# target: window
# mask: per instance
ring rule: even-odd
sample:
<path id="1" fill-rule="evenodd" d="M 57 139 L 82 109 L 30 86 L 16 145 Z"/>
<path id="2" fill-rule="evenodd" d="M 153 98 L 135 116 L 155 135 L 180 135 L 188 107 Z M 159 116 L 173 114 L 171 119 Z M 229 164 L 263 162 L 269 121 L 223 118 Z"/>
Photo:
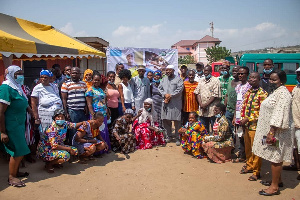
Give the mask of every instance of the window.
<path id="1" fill-rule="evenodd" d="M 223 65 L 214 65 L 214 72 L 219 72 L 219 68 Z"/>
<path id="2" fill-rule="evenodd" d="M 257 66 L 257 70 L 255 70 L 261 74 L 263 73 L 263 68 L 264 70 L 263 63 L 258 63 L 256 64 Z M 282 63 L 274 63 L 274 70 L 278 69 L 282 69 L 281 68 Z M 251 73 L 251 70 L 250 71 Z"/>
<path id="3" fill-rule="evenodd" d="M 284 71 L 288 74 L 295 74 L 295 70 L 298 69 L 299 65 L 298 63 L 282 63 L 282 67 L 283 65 L 282 70 Z"/>
<path id="4" fill-rule="evenodd" d="M 250 73 L 254 71 L 255 71 L 255 63 L 253 62 L 249 63 L 248 61 L 246 64 L 246 65 L 249 69 L 249 71 Z"/>

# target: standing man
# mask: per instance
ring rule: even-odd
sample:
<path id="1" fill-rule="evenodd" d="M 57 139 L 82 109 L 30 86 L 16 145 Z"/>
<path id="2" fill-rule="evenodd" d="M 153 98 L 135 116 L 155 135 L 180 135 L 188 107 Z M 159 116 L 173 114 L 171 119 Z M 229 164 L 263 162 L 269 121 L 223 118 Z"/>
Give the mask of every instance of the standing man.
<path id="1" fill-rule="evenodd" d="M 71 80 L 68 81 L 64 83 L 63 84 L 61 88 L 61 93 L 64 111 L 65 111 L 67 119 L 69 119 L 74 123 L 82 122 L 87 120 L 86 116 L 87 106 L 85 97 L 85 93 L 87 89 L 86 83 L 82 81 L 80 81 L 80 69 L 77 67 L 73 67 L 71 70 Z M 68 138 L 69 144 L 72 144 L 72 140 L 75 133 L 74 129 L 73 131 L 72 129 Z"/>
<path id="2" fill-rule="evenodd" d="M 71 80 L 71 68 L 73 67 L 69 66 L 66 66 L 64 69 L 64 75 L 65 79 L 64 79 L 57 84 L 58 86 L 60 96 L 61 98 L 61 88 L 63 83 L 68 81 Z"/>
<path id="3" fill-rule="evenodd" d="M 259 85 L 260 81 L 260 76 L 258 72 L 252 72 L 249 77 L 249 83 L 252 87 L 245 93 L 241 111 L 241 120 L 240 125 L 245 128 L 244 140 L 245 144 L 246 164 L 246 168 L 243 167 L 240 173 L 243 174 L 250 173 L 248 172 L 253 171 L 253 174 L 247 179 L 250 181 L 255 181 L 260 178 L 260 173 L 261 169 L 262 159 L 252 153 L 252 147 L 255 135 L 259 114 L 261 103 L 268 97 L 268 93 L 262 89 Z"/>
<path id="4" fill-rule="evenodd" d="M 186 65 L 181 65 L 180 70 L 181 73 L 180 76 L 183 81 L 188 81 L 188 72 L 187 74 L 188 70 L 188 69 Z"/>
<path id="5" fill-rule="evenodd" d="M 208 65 L 204 68 L 204 74 L 205 78 L 200 80 L 197 87 L 194 92 L 197 96 L 197 100 L 199 104 L 199 114 L 201 122 L 205 127 L 205 128 L 209 133 L 210 131 L 210 126 L 212 130 L 215 119 L 214 114 L 214 108 L 216 104 L 220 102 L 221 93 L 220 90 L 220 83 L 217 77 L 214 77 L 210 74 L 212 74 L 212 67 Z"/>
<path id="6" fill-rule="evenodd" d="M 144 77 L 146 70 L 145 71 L 145 66 L 141 65 L 140 65 L 137 70 L 138 70 L 138 76 L 133 77 L 130 81 L 130 85 L 132 90 L 134 99 L 135 101 L 135 105 L 136 111 L 139 111 L 140 108 L 143 108 L 143 104 L 144 100 L 151 97 L 150 90 L 150 82 L 148 78 L 146 77 Z"/>
<path id="7" fill-rule="evenodd" d="M 225 100 L 227 92 L 228 83 L 232 81 L 234 79 L 233 76 L 231 76 L 229 72 L 230 68 L 230 62 L 228 61 L 224 61 L 220 69 L 220 75 L 219 79 L 220 83 L 221 97 L 221 103 L 225 105 L 228 103 L 226 102 L 225 101 Z"/>
<path id="8" fill-rule="evenodd" d="M 189 70 L 188 73 L 188 81 L 184 81 L 183 100 L 183 117 L 182 115 L 183 121 L 183 125 L 188 121 L 188 117 L 190 112 L 197 112 L 199 107 L 196 97 L 196 96 L 194 93 L 194 91 L 198 85 L 198 82 L 195 81 L 195 71 L 191 70 Z"/>
<path id="9" fill-rule="evenodd" d="M 260 86 L 267 92 L 268 92 L 269 95 L 271 91 L 270 90 L 270 85 L 269 81 L 271 72 L 274 70 L 274 66 L 273 61 L 272 59 L 266 59 L 265 61 L 264 59 L 263 66 L 263 75 L 260 82 Z"/>
<path id="10" fill-rule="evenodd" d="M 225 115 L 228 121 L 231 131 L 233 137 L 234 137 L 233 130 L 234 132 L 234 128 L 232 122 L 234 117 L 235 109 L 236 105 L 237 97 L 235 89 L 236 86 L 242 82 L 239 81 L 238 72 L 240 66 L 234 66 L 232 70 L 232 75 L 234 79 L 228 82 L 227 92 L 225 100 L 226 106 L 226 111 Z"/>
<path id="11" fill-rule="evenodd" d="M 54 70 L 53 74 L 56 78 L 54 82 L 54 83 L 58 84 L 65 79 L 65 76 L 62 74 L 61 69 L 59 64 L 54 64 L 52 67 Z"/>
<path id="12" fill-rule="evenodd" d="M 167 137 L 166 142 L 170 142 L 171 137 L 172 133 L 172 121 L 174 121 L 175 128 L 175 132 L 176 144 L 178 147 L 180 144 L 178 131 L 180 127 L 181 123 L 182 98 L 183 85 L 183 81 L 182 80 L 179 76 L 175 76 L 174 71 L 174 66 L 169 64 L 166 68 L 166 76 L 162 79 L 160 84 L 158 87 L 159 92 L 160 92 L 164 99 L 161 112 L 161 118 L 163 121 L 163 126 L 167 131 Z"/>
<path id="13" fill-rule="evenodd" d="M 242 127 L 241 125 L 240 127 L 241 115 L 241 111 L 242 105 L 244 98 L 245 93 L 251 88 L 251 86 L 248 82 L 249 70 L 249 68 L 244 66 L 239 68 L 238 74 L 239 80 L 242 82 L 236 86 L 235 89 L 237 96 L 235 112 L 235 117 L 234 115 L 233 123 L 235 126 L 236 133 L 239 139 L 239 148 L 238 158 L 233 162 L 244 162 L 246 158 L 245 152 L 244 141 L 244 131 Z"/>
<path id="14" fill-rule="evenodd" d="M 195 81 L 198 82 L 201 80 L 199 79 L 204 79 L 204 77 L 205 77 L 203 73 L 204 65 L 202 62 L 198 62 L 196 65 L 196 69 L 197 73 L 196 71 Z"/>
<path id="15" fill-rule="evenodd" d="M 121 83 L 121 79 L 119 77 L 119 72 L 124 69 L 124 65 L 121 63 L 117 63 L 116 66 L 116 71 L 115 82 L 114 82 L 117 88 L 119 87 L 117 86 Z"/>

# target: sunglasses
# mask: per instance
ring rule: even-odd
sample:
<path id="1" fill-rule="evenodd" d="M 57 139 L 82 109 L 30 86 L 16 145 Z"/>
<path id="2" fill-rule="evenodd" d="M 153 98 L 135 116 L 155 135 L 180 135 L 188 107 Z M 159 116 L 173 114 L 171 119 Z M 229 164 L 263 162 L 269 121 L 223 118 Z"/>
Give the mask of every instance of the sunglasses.
<path id="1" fill-rule="evenodd" d="M 236 73 L 239 75 L 248 74 L 246 73 Z"/>

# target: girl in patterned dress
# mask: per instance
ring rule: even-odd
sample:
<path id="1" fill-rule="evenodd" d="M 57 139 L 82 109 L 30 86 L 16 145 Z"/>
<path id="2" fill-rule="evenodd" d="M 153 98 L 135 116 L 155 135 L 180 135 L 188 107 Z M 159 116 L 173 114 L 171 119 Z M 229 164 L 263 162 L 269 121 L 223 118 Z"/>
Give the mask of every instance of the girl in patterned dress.
<path id="1" fill-rule="evenodd" d="M 52 123 L 42 136 L 37 148 L 37 156 L 43 159 L 46 163 L 45 168 L 48 173 L 54 173 L 54 167 L 61 168 L 61 165 L 69 160 L 71 155 L 77 155 L 78 152 L 76 148 L 72 146 L 64 145 L 64 141 L 66 140 L 67 129 L 76 128 L 80 127 L 81 125 L 86 126 L 85 122 L 76 123 L 72 123 L 65 120 L 65 116 L 64 111 L 65 110 L 59 109 L 54 112 L 53 119 Z"/>
<path id="2" fill-rule="evenodd" d="M 203 142 L 203 137 L 208 134 L 204 126 L 201 122 L 202 121 L 197 121 L 198 117 L 197 113 L 195 112 L 190 112 L 188 121 L 185 126 L 184 126 L 178 130 L 180 131 L 178 131 L 181 135 L 182 140 L 181 141 L 181 146 L 184 151 L 188 153 L 191 152 L 193 156 L 200 159 L 204 157 L 203 154 L 202 144 Z"/>

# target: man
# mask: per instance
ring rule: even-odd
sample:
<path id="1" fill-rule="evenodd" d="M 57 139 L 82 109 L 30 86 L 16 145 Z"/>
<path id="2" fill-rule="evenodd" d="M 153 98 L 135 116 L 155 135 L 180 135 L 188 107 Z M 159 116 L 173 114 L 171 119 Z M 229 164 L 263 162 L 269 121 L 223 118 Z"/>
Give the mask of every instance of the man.
<path id="1" fill-rule="evenodd" d="M 214 108 L 217 103 L 219 103 L 219 100 L 221 96 L 220 89 L 220 83 L 218 79 L 218 78 L 212 76 L 212 67 L 208 65 L 204 68 L 204 74 L 205 78 L 200 80 L 197 87 L 194 92 L 197 96 L 197 100 L 199 104 L 199 114 L 201 122 L 205 127 L 208 132 L 210 132 L 210 128 L 211 126 L 211 131 L 215 120 L 214 113 Z"/>
<path id="2" fill-rule="evenodd" d="M 263 63 L 263 67 L 264 67 L 263 71 L 263 75 L 261 79 L 260 85 L 269 95 L 271 91 L 270 90 L 270 85 L 269 81 L 271 72 L 274 70 L 274 66 L 273 61 L 272 59 L 266 59 Z"/>
<path id="3" fill-rule="evenodd" d="M 73 67 L 71 70 L 71 80 L 68 81 L 64 83 L 63 84 L 61 88 L 61 93 L 64 111 L 65 111 L 67 118 L 71 120 L 71 122 L 76 123 L 81 122 L 87 120 L 86 117 L 86 112 L 84 111 L 87 111 L 86 104 L 85 93 L 87 89 L 86 83 L 82 81 L 80 81 L 80 69 L 77 67 Z M 72 131 L 69 136 L 68 139 L 70 143 L 68 144 L 72 144 L 72 139 L 75 133 L 76 132 Z"/>
<path id="4" fill-rule="evenodd" d="M 65 76 L 62 74 L 61 69 L 59 64 L 54 64 L 52 67 L 54 70 L 53 74 L 56 78 L 54 82 L 54 83 L 58 84 L 65 79 Z"/>
<path id="5" fill-rule="evenodd" d="M 169 64 L 166 68 L 166 76 L 162 79 L 160 84 L 158 87 L 159 92 L 160 92 L 164 99 L 161 112 L 161 118 L 163 121 L 163 127 L 166 129 L 167 133 L 167 137 L 166 142 L 170 142 L 171 137 L 172 133 L 172 121 L 174 121 L 175 128 L 175 132 L 176 144 L 178 147 L 180 144 L 178 131 L 180 127 L 181 123 L 182 98 L 183 84 L 183 83 L 182 79 L 174 74 L 174 66 Z"/>
<path id="6" fill-rule="evenodd" d="M 225 100 L 227 92 L 228 83 L 234 79 L 230 74 L 229 72 L 230 68 L 230 62 L 225 60 L 220 68 L 220 75 L 219 79 L 220 83 L 221 97 L 221 103 L 225 105 L 226 105 L 227 101 L 226 103 Z"/>
<path id="7" fill-rule="evenodd" d="M 188 81 L 188 74 L 187 73 L 188 69 L 186 65 L 181 65 L 180 69 L 181 73 L 180 76 L 183 81 Z"/>
<path id="8" fill-rule="evenodd" d="M 117 86 L 121 83 L 121 79 L 119 77 L 119 72 L 124 69 L 124 65 L 121 63 L 117 63 L 116 66 L 116 71 L 115 82 L 114 82 L 117 88 L 119 87 Z"/>
<path id="9" fill-rule="evenodd" d="M 150 84 L 152 84 L 153 80 L 153 76 L 154 76 L 152 71 L 148 71 L 147 76 L 147 77 L 149 80 Z"/>
<path id="10" fill-rule="evenodd" d="M 196 65 L 196 70 L 197 72 L 195 77 L 195 81 L 197 82 L 201 81 L 199 80 L 204 78 L 203 70 L 204 68 L 204 64 L 202 62 L 198 62 Z"/>
<path id="11" fill-rule="evenodd" d="M 229 81 L 227 89 L 227 93 L 225 99 L 226 108 L 226 112 L 225 115 L 228 121 L 232 133 L 233 135 L 234 128 L 232 122 L 234 115 L 236 104 L 237 97 L 235 89 L 236 86 L 242 82 L 239 81 L 238 72 L 240 66 L 234 66 L 232 70 L 232 75 L 234 79 Z"/>
<path id="12" fill-rule="evenodd" d="M 249 68 L 244 66 L 239 68 L 238 72 L 238 76 L 241 83 L 236 86 L 235 89 L 237 96 L 235 112 L 233 123 L 235 126 L 235 131 L 239 139 L 239 149 L 238 158 L 233 162 L 244 162 L 246 157 L 245 153 L 244 140 L 244 134 L 243 136 L 244 131 L 242 127 L 240 126 L 241 116 L 241 111 L 242 105 L 244 98 L 245 93 L 251 88 L 251 86 L 248 82 L 249 70 Z"/>
<path id="13" fill-rule="evenodd" d="M 57 84 L 58 86 L 60 96 L 61 98 L 61 88 L 64 82 L 66 82 L 70 80 L 71 78 L 71 68 L 73 67 L 69 66 L 66 66 L 64 70 L 64 72 L 65 78 Z"/>
<path id="14" fill-rule="evenodd" d="M 300 67 L 296 70 L 296 74 L 297 84 L 294 88 L 292 92 L 292 111 L 295 129 L 295 140 L 297 148 L 295 148 L 293 154 L 294 160 L 294 164 L 289 166 L 284 166 L 283 169 L 286 170 L 293 170 L 295 171 L 300 170 Z M 300 180 L 300 175 L 298 175 L 297 179 Z"/>
<path id="15" fill-rule="evenodd" d="M 126 55 L 127 63 L 123 63 L 123 64 L 125 68 L 125 69 L 129 69 L 137 66 L 137 65 L 134 60 L 134 54 L 132 53 L 128 53 L 130 54 Z"/>
<path id="16" fill-rule="evenodd" d="M 240 173 L 243 174 L 253 171 L 253 175 L 249 177 L 248 181 L 255 181 L 260 178 L 260 173 L 261 169 L 262 159 L 252 153 L 252 147 L 255 135 L 259 114 L 261 103 L 268 97 L 268 93 L 262 89 L 259 85 L 260 81 L 260 76 L 258 72 L 252 72 L 249 77 L 249 81 L 248 81 L 251 86 L 251 88 L 245 93 L 241 111 L 241 120 L 240 125 L 245 128 L 244 140 L 245 144 L 246 162 L 246 168 L 243 167 Z"/>
<path id="17" fill-rule="evenodd" d="M 198 82 L 194 81 L 195 77 L 195 71 L 191 70 L 189 70 L 188 73 L 188 81 L 184 81 L 183 100 L 183 125 L 188 121 L 188 117 L 190 112 L 197 112 L 199 107 L 196 97 L 196 96 L 194 93 L 194 91 L 198 85 Z"/>
<path id="18" fill-rule="evenodd" d="M 131 78 L 130 82 L 130 86 L 132 90 L 135 101 L 135 105 L 136 111 L 139 111 L 140 108 L 143 108 L 143 104 L 144 100 L 151 97 L 150 90 L 150 82 L 148 78 L 143 76 L 145 75 L 145 66 L 141 65 L 140 65 L 137 70 L 138 70 L 138 76 Z"/>

